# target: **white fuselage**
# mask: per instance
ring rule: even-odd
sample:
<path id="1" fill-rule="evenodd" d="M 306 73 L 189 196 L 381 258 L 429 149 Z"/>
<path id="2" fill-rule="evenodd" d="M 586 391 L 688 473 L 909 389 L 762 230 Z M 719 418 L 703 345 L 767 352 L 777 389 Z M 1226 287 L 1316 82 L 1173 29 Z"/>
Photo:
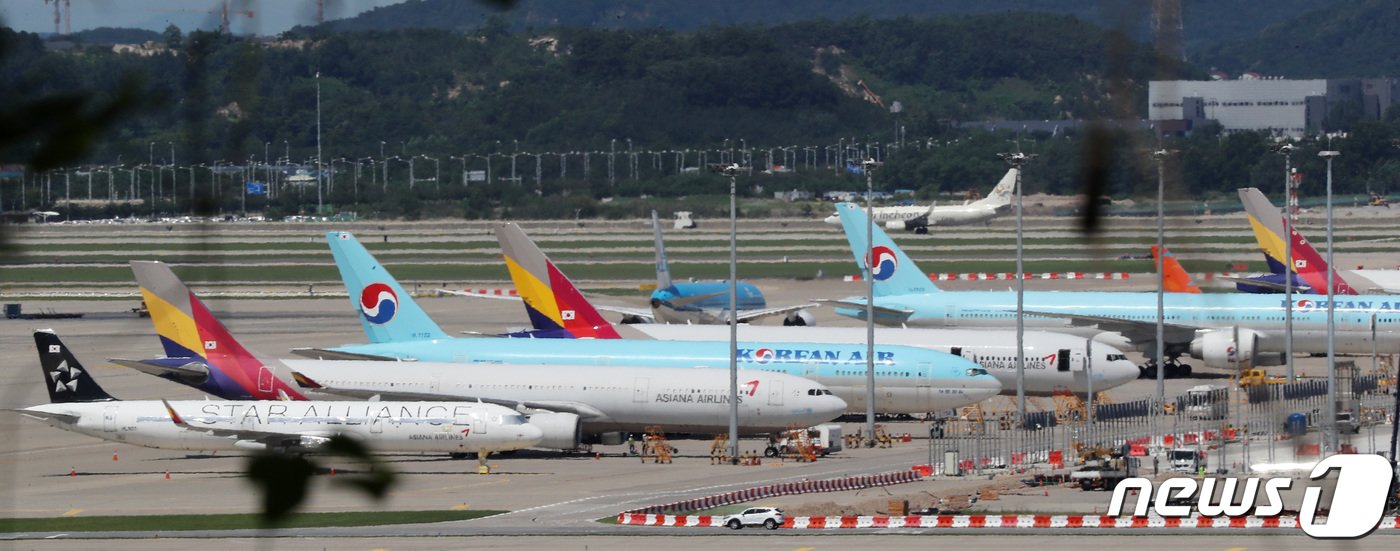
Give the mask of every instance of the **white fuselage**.
<path id="1" fill-rule="evenodd" d="M 1088 373 L 1093 372 L 1092 390 L 1096 392 L 1122 385 L 1138 377 L 1141 371 L 1116 348 L 1100 343 L 1089 344 L 1088 339 L 1059 333 L 1029 331 L 1024 334 L 1024 389 L 1027 394 L 1047 395 L 1066 390 L 1084 394 L 1090 390 Z M 978 363 L 1002 383 L 1002 394 L 1016 394 L 1016 341 L 1014 332 L 991 330 L 892 328 L 876 328 L 876 342 L 883 345 L 905 345 L 956 354 Z M 801 327 L 740 325 L 739 330 L 740 339 L 800 342 L 856 344 L 865 342 L 867 336 L 865 328 L 849 327 Z M 727 335 L 728 328 L 721 326 L 673 326 L 653 324 L 638 324 L 631 327 L 659 340 L 715 340 Z M 1091 352 L 1094 358 L 1086 371 L 1086 355 Z"/>
<path id="2" fill-rule="evenodd" d="M 477 364 L 426 362 L 283 360 L 287 367 L 314 380 L 328 392 L 381 393 L 410 393 L 416 396 L 438 396 L 527 403 L 532 408 L 578 412 L 586 433 L 645 430 L 647 426 L 658 425 L 668 432 L 727 432 L 730 412 L 729 370 L 702 368 L 639 368 L 567 365 Z M 794 426 L 811 426 L 834 419 L 846 410 L 846 403 L 821 385 L 805 378 L 758 370 L 739 370 L 739 428 L 746 433 L 772 432 Z"/>
<path id="3" fill-rule="evenodd" d="M 248 450 L 275 448 L 313 450 L 328 438 L 337 434 L 361 440 L 376 452 L 426 452 L 465 453 L 506 451 L 531 447 L 542 439 L 541 430 L 527 424 L 520 414 L 503 406 L 468 402 L 235 401 L 176 401 L 169 404 L 191 428 L 177 426 L 161 401 L 110 401 L 42 404 L 20 410 L 21 414 L 59 428 L 112 441 L 154 448 L 199 451 Z M 239 435 L 206 431 L 243 431 Z M 66 416 L 76 417 L 76 422 L 67 422 Z"/>

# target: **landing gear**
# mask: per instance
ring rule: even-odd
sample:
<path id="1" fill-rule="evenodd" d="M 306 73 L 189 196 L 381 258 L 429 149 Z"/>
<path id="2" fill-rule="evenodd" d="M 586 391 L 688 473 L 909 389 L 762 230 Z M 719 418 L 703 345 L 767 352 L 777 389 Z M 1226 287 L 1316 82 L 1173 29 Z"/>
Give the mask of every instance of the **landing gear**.
<path id="1" fill-rule="evenodd" d="M 477 457 L 479 462 L 478 469 L 478 474 L 491 474 L 491 469 L 487 462 L 490 454 L 490 451 L 482 451 L 477 453 Z"/>
<path id="2" fill-rule="evenodd" d="M 929 230 L 927 226 L 920 226 L 915 228 L 914 233 L 917 235 L 924 235 L 928 234 Z"/>
<path id="3" fill-rule="evenodd" d="M 1177 358 L 1169 358 L 1164 365 L 1166 379 L 1185 378 L 1189 378 L 1193 373 L 1191 365 L 1181 363 Z M 1155 361 L 1149 359 L 1146 363 L 1140 366 L 1141 373 L 1139 378 L 1150 379 L 1156 379 L 1157 375 L 1157 366 Z"/>

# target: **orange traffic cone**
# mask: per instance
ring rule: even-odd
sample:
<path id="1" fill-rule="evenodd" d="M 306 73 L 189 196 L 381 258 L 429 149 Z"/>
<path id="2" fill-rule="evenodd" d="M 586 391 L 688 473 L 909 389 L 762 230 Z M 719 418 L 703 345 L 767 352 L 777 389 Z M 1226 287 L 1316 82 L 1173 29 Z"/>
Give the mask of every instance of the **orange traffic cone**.
<path id="1" fill-rule="evenodd" d="M 113 462 L 118 461 L 118 450 L 114 450 L 112 458 Z"/>
<path id="2" fill-rule="evenodd" d="M 165 471 L 164 477 L 167 481 L 171 479 L 170 473 L 168 468 L 166 468 Z"/>
<path id="3" fill-rule="evenodd" d="M 601 453 L 599 452 L 595 452 L 595 460 L 600 460 L 601 458 Z"/>
<path id="4" fill-rule="evenodd" d="M 336 473 L 334 466 L 330 467 L 329 475 L 330 477 L 334 477 Z"/>
<path id="5" fill-rule="evenodd" d="M 1048 490 L 1045 490 L 1043 495 L 1046 497 L 1048 497 Z"/>
<path id="6" fill-rule="evenodd" d="M 76 469 L 74 468 L 70 468 L 70 477 L 76 477 Z"/>

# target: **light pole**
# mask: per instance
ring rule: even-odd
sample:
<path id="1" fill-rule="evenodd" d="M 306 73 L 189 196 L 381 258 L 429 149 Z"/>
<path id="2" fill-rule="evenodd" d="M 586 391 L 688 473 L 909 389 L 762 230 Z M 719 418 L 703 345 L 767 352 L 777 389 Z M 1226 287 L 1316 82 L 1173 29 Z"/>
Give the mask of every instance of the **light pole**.
<path id="1" fill-rule="evenodd" d="M 1293 340 L 1293 293 L 1294 271 L 1292 256 L 1292 222 L 1289 210 L 1291 206 L 1291 194 L 1289 190 L 1291 185 L 1291 155 L 1298 149 L 1291 142 L 1284 142 L 1273 149 L 1285 157 L 1285 205 L 1283 217 L 1285 243 L 1284 245 L 1285 325 L 1285 355 L 1287 380 L 1290 384 L 1296 381 L 1294 367 Z"/>
<path id="2" fill-rule="evenodd" d="M 317 176 L 316 180 L 317 190 L 317 209 L 316 214 L 319 215 L 323 212 L 323 196 L 322 189 L 323 185 L 322 180 L 323 176 L 322 172 L 322 144 L 321 137 L 322 133 L 321 116 L 321 96 L 320 73 L 318 70 L 315 75 L 316 87 L 316 107 L 317 111 L 316 124 L 316 135 L 317 145 L 316 164 Z"/>
<path id="3" fill-rule="evenodd" d="M 1156 390 L 1155 394 L 1156 402 L 1160 405 L 1164 400 L 1165 359 L 1164 344 L 1164 266 L 1166 252 L 1164 246 L 1164 203 L 1165 163 L 1171 152 L 1165 149 L 1160 149 L 1151 153 L 1157 165 L 1158 188 L 1157 193 L 1157 256 L 1155 269 L 1157 278 L 1156 327 L 1156 353 L 1154 358 L 1155 366 Z"/>
<path id="4" fill-rule="evenodd" d="M 1333 159 L 1340 155 L 1339 151 L 1331 150 L 1331 136 L 1329 136 L 1329 150 L 1320 151 L 1318 155 L 1326 160 L 1327 170 L 1326 193 L 1327 223 L 1327 264 L 1329 268 L 1327 276 L 1327 400 L 1328 398 L 1325 440 L 1326 451 L 1334 452 L 1338 450 L 1338 435 L 1336 423 L 1337 408 L 1335 350 L 1335 321 L 1334 317 L 1335 273 L 1333 258 L 1334 245 L 1333 236 L 1334 223 L 1333 210 L 1333 174 L 1332 169 Z"/>
<path id="5" fill-rule="evenodd" d="M 738 385 L 737 362 L 737 217 L 736 196 L 738 165 L 727 165 L 722 170 L 729 179 L 730 219 L 731 225 L 730 229 L 729 290 L 729 313 L 728 318 L 729 330 L 729 397 L 730 411 L 728 433 L 730 446 L 729 453 L 731 464 L 737 464 L 739 452 L 738 431 Z"/>
<path id="6" fill-rule="evenodd" d="M 874 258 L 873 243 L 873 173 L 878 163 L 871 158 L 862 162 L 867 182 L 866 205 L 867 228 L 866 259 L 866 313 L 867 344 L 866 353 L 866 434 L 868 447 L 875 447 L 875 384 L 874 343 L 875 339 L 874 322 L 874 264 L 879 260 Z"/>
<path id="7" fill-rule="evenodd" d="M 1009 153 L 1001 153 L 997 155 L 1016 170 L 1015 191 L 1016 213 L 1016 279 L 1017 283 L 1016 332 L 1016 376 L 1017 414 L 1019 419 L 1024 420 L 1026 411 L 1024 335 L 1024 296 L 1023 235 L 1024 231 L 1023 212 L 1022 167 L 1035 158 L 1036 154 L 1027 154 L 1017 151 Z"/>

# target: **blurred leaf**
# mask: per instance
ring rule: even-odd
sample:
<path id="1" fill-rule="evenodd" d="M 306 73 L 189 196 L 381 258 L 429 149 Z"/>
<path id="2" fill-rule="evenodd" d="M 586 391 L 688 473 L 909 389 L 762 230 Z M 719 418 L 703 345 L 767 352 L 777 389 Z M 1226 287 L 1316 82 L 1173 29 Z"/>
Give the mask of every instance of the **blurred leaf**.
<path id="1" fill-rule="evenodd" d="M 304 501 L 312 475 L 315 473 L 315 466 L 303 457 L 291 454 L 272 452 L 263 452 L 251 457 L 247 469 L 249 480 L 263 493 L 263 505 L 262 518 L 265 525 L 276 525 L 283 520 Z"/>

